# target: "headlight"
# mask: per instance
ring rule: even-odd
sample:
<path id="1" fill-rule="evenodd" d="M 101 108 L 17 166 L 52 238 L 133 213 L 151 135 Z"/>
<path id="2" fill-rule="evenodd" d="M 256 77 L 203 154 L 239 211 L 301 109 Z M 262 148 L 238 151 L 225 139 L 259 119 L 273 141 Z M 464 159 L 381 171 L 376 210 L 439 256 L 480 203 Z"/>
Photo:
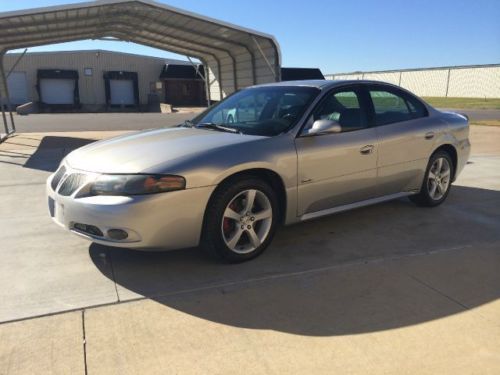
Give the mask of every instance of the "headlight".
<path id="1" fill-rule="evenodd" d="M 90 188 L 91 195 L 140 195 L 166 192 L 185 189 L 186 183 L 184 178 L 180 176 L 162 175 L 100 175 Z"/>

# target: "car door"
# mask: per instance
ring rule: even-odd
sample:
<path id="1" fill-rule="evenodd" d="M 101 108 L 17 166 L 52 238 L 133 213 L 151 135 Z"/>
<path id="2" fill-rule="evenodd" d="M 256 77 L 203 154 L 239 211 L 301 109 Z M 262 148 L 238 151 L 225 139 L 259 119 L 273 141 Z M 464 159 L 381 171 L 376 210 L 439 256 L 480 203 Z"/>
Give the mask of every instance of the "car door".
<path id="1" fill-rule="evenodd" d="M 436 125 L 428 116 L 427 109 L 419 100 L 400 90 L 391 86 L 379 85 L 366 86 L 371 104 L 371 121 L 376 130 L 378 141 L 378 183 L 379 195 L 383 196 L 420 189 L 423 176 L 431 150 L 433 138 L 437 136 L 436 131 Z"/>
<path id="2" fill-rule="evenodd" d="M 298 216 L 309 215 L 325 210 L 371 198 L 376 195 L 376 168 L 378 148 L 375 129 L 369 127 L 366 109 L 367 99 L 357 85 L 337 89 L 327 94 L 314 110 L 307 122 L 306 127 L 296 139 L 295 143 L 298 156 Z M 328 119 L 337 121 L 342 127 L 340 133 L 307 136 L 307 131 L 314 121 L 320 119 Z"/>

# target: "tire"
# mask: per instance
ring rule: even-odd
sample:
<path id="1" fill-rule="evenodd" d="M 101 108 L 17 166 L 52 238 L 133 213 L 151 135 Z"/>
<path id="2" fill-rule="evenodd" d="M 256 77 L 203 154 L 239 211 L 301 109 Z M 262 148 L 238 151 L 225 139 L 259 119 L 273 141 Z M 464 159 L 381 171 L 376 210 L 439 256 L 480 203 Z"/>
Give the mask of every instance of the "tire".
<path id="1" fill-rule="evenodd" d="M 416 195 L 410 196 L 410 200 L 419 206 L 428 207 L 434 207 L 443 203 L 446 199 L 451 188 L 452 181 L 454 174 L 454 167 L 453 162 L 449 154 L 444 151 L 438 151 L 432 155 L 427 166 L 420 192 Z M 440 159 L 442 163 L 440 167 L 439 163 Z"/>
<path id="2" fill-rule="evenodd" d="M 239 180 L 232 180 L 218 187 L 208 203 L 204 219 L 204 224 L 201 239 L 201 249 L 210 255 L 230 263 L 238 263 L 250 260 L 260 255 L 270 244 L 276 230 L 279 216 L 279 206 L 275 191 L 265 182 L 257 178 L 246 178 Z M 249 211 L 247 202 L 253 197 L 253 203 Z"/>

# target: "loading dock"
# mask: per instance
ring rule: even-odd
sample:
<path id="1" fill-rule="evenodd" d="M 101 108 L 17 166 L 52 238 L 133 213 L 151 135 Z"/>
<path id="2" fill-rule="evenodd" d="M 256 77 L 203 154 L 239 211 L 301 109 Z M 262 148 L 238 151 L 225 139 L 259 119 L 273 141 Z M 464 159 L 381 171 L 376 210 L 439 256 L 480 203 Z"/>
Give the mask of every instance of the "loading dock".
<path id="1" fill-rule="evenodd" d="M 44 70 L 38 70 L 37 79 L 37 88 L 40 101 L 40 108 L 42 111 L 63 110 L 69 110 L 78 108 L 80 103 L 79 96 L 79 75 L 77 71 L 73 70 L 59 70 L 48 69 Z"/>
<path id="2" fill-rule="evenodd" d="M 137 107 L 139 103 L 138 74 L 135 72 L 113 71 L 109 72 L 106 72 L 103 77 L 105 81 L 106 99 L 107 106 L 112 108 L 115 107 Z"/>

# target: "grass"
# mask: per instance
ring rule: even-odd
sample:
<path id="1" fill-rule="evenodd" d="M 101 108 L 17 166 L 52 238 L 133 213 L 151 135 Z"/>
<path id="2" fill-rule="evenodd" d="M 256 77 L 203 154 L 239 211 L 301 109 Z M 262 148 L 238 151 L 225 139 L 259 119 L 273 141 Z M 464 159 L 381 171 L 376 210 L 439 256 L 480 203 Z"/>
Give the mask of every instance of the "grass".
<path id="1" fill-rule="evenodd" d="M 494 98 L 490 99 L 482 98 L 456 98 L 434 97 L 422 97 L 425 101 L 434 107 L 439 108 L 466 109 L 500 109 L 500 98 Z"/>
<path id="2" fill-rule="evenodd" d="M 493 126 L 500 126 L 500 120 L 474 120 L 472 119 L 470 123 L 472 125 Z"/>

